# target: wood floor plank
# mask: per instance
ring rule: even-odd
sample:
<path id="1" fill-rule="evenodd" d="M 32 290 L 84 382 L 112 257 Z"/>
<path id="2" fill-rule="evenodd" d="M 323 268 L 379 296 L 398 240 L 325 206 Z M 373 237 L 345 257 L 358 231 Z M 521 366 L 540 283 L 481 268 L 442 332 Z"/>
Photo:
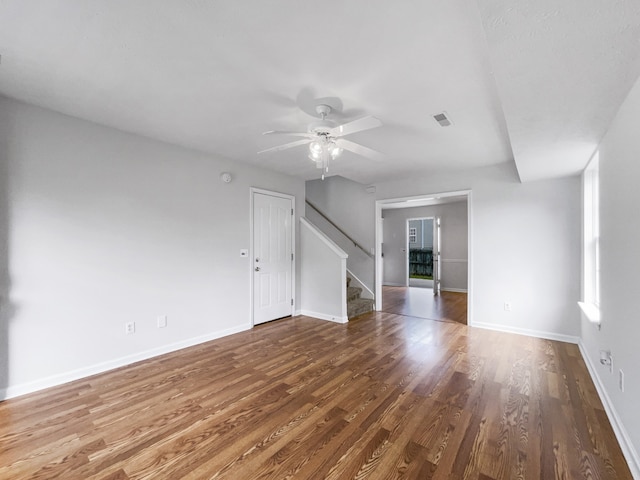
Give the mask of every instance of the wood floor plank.
<path id="1" fill-rule="evenodd" d="M 254 329 L 47 390 L 0 403 L 0 478 L 5 479 L 227 479 L 445 479 L 449 480 L 580 479 L 626 480 L 632 477 L 576 345 L 473 328 L 450 321 L 432 320 L 390 312 L 369 313 L 342 325 L 301 316 L 260 325 Z M 450 313 L 458 307 L 439 303 L 439 310 Z"/>

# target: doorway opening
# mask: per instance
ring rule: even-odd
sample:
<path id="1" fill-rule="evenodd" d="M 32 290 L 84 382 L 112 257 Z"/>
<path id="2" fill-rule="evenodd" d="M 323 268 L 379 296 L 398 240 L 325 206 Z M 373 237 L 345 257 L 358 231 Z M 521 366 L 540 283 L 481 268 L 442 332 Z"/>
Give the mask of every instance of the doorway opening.
<path id="1" fill-rule="evenodd" d="M 458 191 L 376 201 L 376 259 L 375 270 L 376 310 L 438 320 L 450 320 L 466 324 L 472 323 L 472 280 L 471 224 L 472 208 L 470 191 Z"/>
<path id="2" fill-rule="evenodd" d="M 425 217 L 423 218 L 410 218 L 406 220 L 407 236 L 407 246 L 406 250 L 407 256 L 407 285 L 411 287 L 426 288 L 433 289 L 434 259 L 433 253 L 434 241 L 434 217 Z"/>

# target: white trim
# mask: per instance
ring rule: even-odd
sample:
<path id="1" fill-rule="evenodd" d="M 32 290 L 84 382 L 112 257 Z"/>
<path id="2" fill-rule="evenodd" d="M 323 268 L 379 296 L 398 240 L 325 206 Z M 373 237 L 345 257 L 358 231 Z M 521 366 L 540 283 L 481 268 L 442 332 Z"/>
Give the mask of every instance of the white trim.
<path id="1" fill-rule="evenodd" d="M 401 283 L 391 282 L 386 282 L 382 285 L 385 286 L 392 286 L 403 287 L 407 287 L 407 285 Z"/>
<path id="2" fill-rule="evenodd" d="M 300 217 L 300 223 L 308 228 L 314 232 L 320 240 L 328 246 L 339 258 L 344 259 L 348 259 L 348 254 L 343 250 L 332 240 L 328 236 L 312 223 L 305 217 Z"/>
<path id="3" fill-rule="evenodd" d="M 294 315 L 295 310 L 295 306 L 297 302 L 296 295 L 296 274 L 298 258 L 295 241 L 296 237 L 296 200 L 294 195 L 267 190 L 256 187 L 250 187 L 250 212 L 249 216 L 250 226 L 250 250 L 249 257 L 252 261 L 248 262 L 249 274 L 249 290 L 250 312 L 250 324 L 255 327 L 254 318 L 254 290 L 253 259 L 255 258 L 254 237 L 253 227 L 254 223 L 254 213 L 253 209 L 254 201 L 254 194 L 258 193 L 266 195 L 288 199 L 291 201 L 292 214 L 291 227 L 291 250 L 293 254 L 291 277 L 291 295 L 293 302 L 291 309 L 291 315 Z"/>
<path id="4" fill-rule="evenodd" d="M 366 292 L 371 296 L 369 297 L 362 297 L 365 298 L 369 298 L 373 299 L 374 298 L 374 294 L 372 290 L 367 287 L 356 275 L 347 268 L 346 270 L 347 274 L 361 286 L 365 292 Z"/>
<path id="5" fill-rule="evenodd" d="M 5 389 L 0 389 L 0 400 L 5 400 L 74 381 L 142 361 L 214 340 L 233 334 L 251 329 L 252 325 L 243 325 L 218 331 L 137 353 L 63 373 L 54 375 L 30 382 L 9 387 Z"/>
<path id="6" fill-rule="evenodd" d="M 510 333 L 528 336 L 545 339 L 558 341 L 567 343 L 578 344 L 580 339 L 579 337 L 551 332 L 527 329 L 516 327 L 510 327 L 502 325 L 491 324 L 482 322 L 475 322 L 473 323 L 469 323 L 469 326 L 508 333 Z"/>
<path id="7" fill-rule="evenodd" d="M 394 208 L 412 208 L 418 206 L 424 206 L 439 205 L 443 203 L 449 203 L 446 201 L 442 201 L 426 205 L 412 205 L 411 202 L 417 202 L 424 199 L 439 197 L 439 200 L 451 197 L 455 197 L 468 195 L 471 190 L 461 190 L 457 191 L 428 193 L 410 196 L 387 199 L 377 200 L 376 203 L 380 202 L 382 204 L 390 204 L 406 202 L 410 205 Z"/>
<path id="8" fill-rule="evenodd" d="M 316 312 L 305 310 L 300 310 L 296 312 L 298 315 L 302 315 L 322 320 L 325 320 L 337 323 L 344 324 L 348 323 L 348 317 L 343 315 L 343 317 Z"/>
<path id="9" fill-rule="evenodd" d="M 375 217 L 374 248 L 375 252 L 374 265 L 374 296 L 375 300 L 374 309 L 377 311 L 381 311 L 382 307 L 382 288 L 383 282 L 382 275 L 383 269 L 382 246 L 382 241 L 383 237 L 382 232 L 383 227 L 382 210 L 382 201 L 378 200 L 375 203 Z"/>
<path id="10" fill-rule="evenodd" d="M 340 323 L 344 323 L 348 322 L 347 292 L 347 259 L 342 257 L 341 262 L 341 268 L 340 272 L 341 276 L 340 282 L 341 286 L 341 313 L 342 317 Z M 331 316 L 332 318 L 335 316 Z"/>
<path id="11" fill-rule="evenodd" d="M 581 272 L 581 299 L 586 304 L 592 304 L 597 307 L 600 295 L 599 279 L 600 273 L 599 250 L 600 240 L 599 217 L 599 151 L 596 149 L 583 171 L 581 176 L 582 194 L 582 216 L 581 261 L 582 265 Z M 593 312 L 588 312 L 589 306 L 584 312 L 590 321 L 597 323 L 591 319 L 598 316 Z"/>
<path id="12" fill-rule="evenodd" d="M 589 372 L 613 429 L 632 474 L 635 479 L 640 479 L 640 457 L 635 449 L 631 440 L 607 392 L 587 351 L 581 338 L 578 343 L 581 354 Z"/>
<path id="13" fill-rule="evenodd" d="M 474 290 L 473 285 L 473 264 L 472 259 L 474 255 L 473 251 L 474 247 L 473 238 L 473 193 L 470 189 L 467 196 L 467 215 L 468 213 L 467 221 L 468 249 L 467 254 L 468 258 L 467 265 L 467 287 L 468 291 L 467 302 L 467 324 L 472 324 L 474 319 L 473 312 L 473 294 Z"/>
<path id="14" fill-rule="evenodd" d="M 599 328 L 601 325 L 601 321 L 600 310 L 598 306 L 592 303 L 577 302 L 582 311 L 584 315 L 590 322 L 596 324 Z"/>

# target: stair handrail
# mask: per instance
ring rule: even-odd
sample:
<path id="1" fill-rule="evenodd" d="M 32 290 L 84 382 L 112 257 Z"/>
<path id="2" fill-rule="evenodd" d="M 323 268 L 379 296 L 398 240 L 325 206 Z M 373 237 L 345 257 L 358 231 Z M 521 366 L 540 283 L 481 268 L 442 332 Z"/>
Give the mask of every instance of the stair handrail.
<path id="1" fill-rule="evenodd" d="M 350 241 L 354 244 L 354 246 L 358 248 L 364 252 L 369 258 L 374 258 L 374 255 L 372 254 L 348 234 L 334 222 L 323 212 L 320 209 L 307 199 L 305 199 L 305 203 L 313 209 L 328 222 Z"/>

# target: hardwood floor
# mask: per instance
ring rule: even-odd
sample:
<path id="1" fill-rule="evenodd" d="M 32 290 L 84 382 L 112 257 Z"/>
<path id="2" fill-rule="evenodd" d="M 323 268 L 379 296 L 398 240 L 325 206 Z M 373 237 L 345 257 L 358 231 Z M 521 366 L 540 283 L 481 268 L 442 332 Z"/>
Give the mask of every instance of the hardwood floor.
<path id="1" fill-rule="evenodd" d="M 265 324 L 248 331 L 72 383 L 0 403 L 0 479 L 259 479 L 274 478 L 319 479 L 392 479 L 631 479 L 630 473 L 576 345 L 385 313 L 370 313 L 344 325 L 300 317 Z"/>
<path id="2" fill-rule="evenodd" d="M 467 293 L 441 291 L 440 296 L 434 296 L 432 289 L 413 287 L 382 286 L 382 311 L 397 314 L 431 319 L 452 321 L 467 325 Z"/>

